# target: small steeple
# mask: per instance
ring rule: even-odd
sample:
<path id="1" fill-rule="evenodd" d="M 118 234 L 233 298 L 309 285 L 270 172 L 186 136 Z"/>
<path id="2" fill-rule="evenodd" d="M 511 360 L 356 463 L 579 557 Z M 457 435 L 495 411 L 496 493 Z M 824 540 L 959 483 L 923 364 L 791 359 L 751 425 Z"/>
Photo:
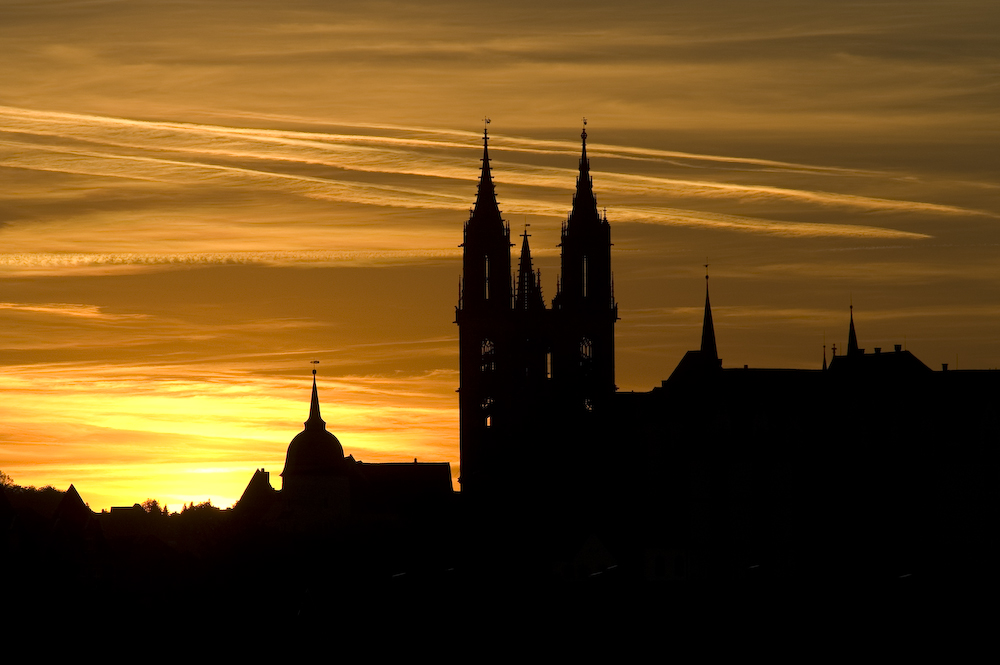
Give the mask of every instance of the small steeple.
<path id="1" fill-rule="evenodd" d="M 702 338 L 700 351 L 703 358 L 714 362 L 718 362 L 718 355 L 709 295 L 708 281 L 709 277 L 707 273 L 708 265 L 706 263 L 706 296 Z"/>
<path id="2" fill-rule="evenodd" d="M 481 175 L 478 187 L 477 196 L 470 222 L 475 223 L 480 221 L 486 223 L 494 222 L 503 225 L 496 197 L 495 187 L 492 179 L 490 163 L 488 152 L 488 127 L 484 126 L 484 134 L 483 138 L 484 148 L 481 171 Z M 484 118 L 485 125 L 489 125 L 489 118 Z"/>
<path id="3" fill-rule="evenodd" d="M 584 128 L 581 133 L 582 147 L 576 193 L 574 197 L 573 207 L 569 220 L 570 226 L 577 220 L 588 222 L 600 222 L 601 218 L 597 208 L 596 198 L 593 192 L 593 184 L 586 149 L 587 134 L 586 129 L 587 122 L 585 117 L 583 121 Z"/>
<path id="4" fill-rule="evenodd" d="M 326 424 L 321 417 L 316 378 L 317 371 L 314 367 L 312 371 L 313 377 L 312 393 L 309 417 L 304 424 L 305 429 L 318 429 L 325 430 Z M 315 366 L 320 361 L 311 361 Z"/>
<path id="5" fill-rule="evenodd" d="M 540 286 L 540 274 L 533 271 L 527 230 L 530 225 L 526 223 L 523 238 L 517 282 L 515 309 L 520 310 L 533 310 L 545 308 Z"/>
<path id="6" fill-rule="evenodd" d="M 853 318 L 853 303 L 850 306 L 850 323 L 847 356 L 849 357 L 857 355 L 863 355 L 863 350 L 859 349 Z"/>

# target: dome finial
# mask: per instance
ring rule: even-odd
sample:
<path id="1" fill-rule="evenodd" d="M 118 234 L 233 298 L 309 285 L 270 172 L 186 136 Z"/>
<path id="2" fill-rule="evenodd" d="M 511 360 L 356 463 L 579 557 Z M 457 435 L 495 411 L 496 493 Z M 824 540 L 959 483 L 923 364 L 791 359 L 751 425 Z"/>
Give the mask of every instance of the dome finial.
<path id="1" fill-rule="evenodd" d="M 314 428 L 325 429 L 326 423 L 321 418 L 316 377 L 317 371 L 315 366 L 312 371 L 313 377 L 313 383 L 309 417 L 304 424 L 306 428 Z M 310 361 L 314 366 L 319 364 L 318 360 Z"/>

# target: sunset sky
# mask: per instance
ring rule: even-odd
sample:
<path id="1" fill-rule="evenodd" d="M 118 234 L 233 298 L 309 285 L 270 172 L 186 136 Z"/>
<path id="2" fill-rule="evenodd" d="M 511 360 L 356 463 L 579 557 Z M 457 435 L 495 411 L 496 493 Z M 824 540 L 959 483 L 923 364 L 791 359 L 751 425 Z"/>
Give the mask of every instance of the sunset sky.
<path id="1" fill-rule="evenodd" d="M 597 199 L 611 223 L 617 301 L 617 383 L 622 390 L 648 390 L 669 376 L 684 352 L 698 345 L 707 261 L 719 351 L 725 366 L 819 368 L 824 344 L 845 346 L 851 301 L 862 347 L 904 345 L 931 367 L 1000 368 L 1000 5 L 995 0 L 878 2 L 638 2 L 446 2 L 0 0 L 0 468 L 21 485 L 74 485 L 95 510 L 155 498 L 175 509 L 190 501 L 236 502 L 256 468 L 268 469 L 277 488 L 286 448 L 308 415 L 311 360 L 318 360 L 323 416 L 348 453 L 363 461 L 449 461 L 458 475 L 458 344 L 455 324 L 462 231 L 476 192 L 486 115 L 499 204 L 515 235 L 528 223 L 547 302 L 556 292 L 559 229 L 571 206 L 584 115 Z M 857 406 L 847 402 L 829 404 L 829 419 L 842 422 Z"/>

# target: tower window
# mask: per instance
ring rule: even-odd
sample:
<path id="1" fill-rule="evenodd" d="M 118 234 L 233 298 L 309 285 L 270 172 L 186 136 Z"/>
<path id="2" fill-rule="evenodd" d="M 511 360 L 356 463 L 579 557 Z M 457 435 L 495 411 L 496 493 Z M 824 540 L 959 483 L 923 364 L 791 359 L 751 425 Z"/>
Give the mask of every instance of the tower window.
<path id="1" fill-rule="evenodd" d="M 582 261 L 582 295 L 585 299 L 588 295 L 588 257 L 584 254 Z"/>
<path id="2" fill-rule="evenodd" d="M 489 338 L 484 338 L 481 345 L 481 371 L 486 372 L 493 372 L 496 368 L 496 364 L 495 345 Z"/>
<path id="3" fill-rule="evenodd" d="M 486 397 L 481 404 L 484 416 L 484 423 L 487 428 L 492 427 L 492 408 L 494 401 L 491 397 Z"/>
<path id="4" fill-rule="evenodd" d="M 582 360 L 587 361 L 593 359 L 593 343 L 588 337 L 583 337 L 580 343 L 580 355 Z"/>
<path id="5" fill-rule="evenodd" d="M 490 279 L 490 261 L 488 256 L 486 256 L 484 266 L 484 296 L 486 300 L 489 300 L 490 294 L 489 285 Z"/>

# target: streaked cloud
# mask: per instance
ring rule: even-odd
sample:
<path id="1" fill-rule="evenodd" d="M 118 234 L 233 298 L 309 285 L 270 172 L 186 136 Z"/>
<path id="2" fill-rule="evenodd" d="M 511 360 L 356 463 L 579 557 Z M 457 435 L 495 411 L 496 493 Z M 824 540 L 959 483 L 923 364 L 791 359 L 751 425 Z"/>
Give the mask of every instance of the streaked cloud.
<path id="1" fill-rule="evenodd" d="M 146 318 L 141 314 L 113 314 L 102 311 L 101 307 L 92 305 L 63 303 L 29 304 L 0 302 L 0 310 L 5 309 L 15 311 L 36 313 L 110 321 Z"/>

